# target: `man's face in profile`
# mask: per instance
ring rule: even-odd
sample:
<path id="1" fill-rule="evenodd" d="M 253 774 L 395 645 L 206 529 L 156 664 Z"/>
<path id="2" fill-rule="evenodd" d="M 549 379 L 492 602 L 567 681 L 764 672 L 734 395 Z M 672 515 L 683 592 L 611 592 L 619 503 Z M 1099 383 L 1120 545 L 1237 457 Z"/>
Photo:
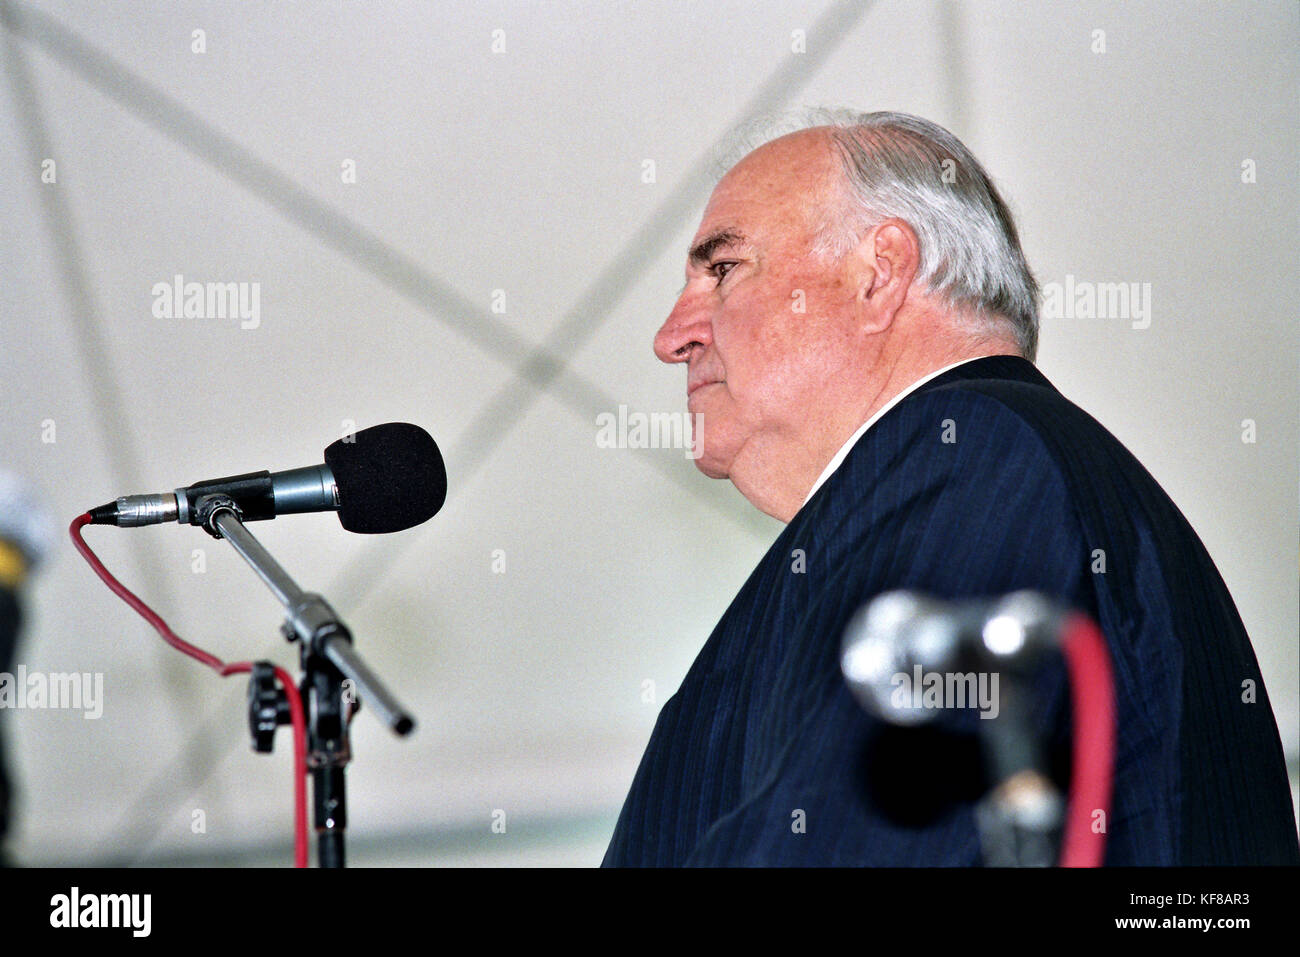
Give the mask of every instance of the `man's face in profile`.
<path id="1" fill-rule="evenodd" d="M 851 373 L 854 287 L 842 265 L 812 251 L 829 201 L 839 195 L 839 164 L 824 130 L 811 130 L 783 137 L 756 150 L 734 167 L 715 188 L 690 249 L 684 290 L 654 341 L 656 355 L 666 363 L 687 363 L 688 410 L 698 417 L 697 466 L 710 477 L 721 478 L 808 451 L 826 395 Z"/>

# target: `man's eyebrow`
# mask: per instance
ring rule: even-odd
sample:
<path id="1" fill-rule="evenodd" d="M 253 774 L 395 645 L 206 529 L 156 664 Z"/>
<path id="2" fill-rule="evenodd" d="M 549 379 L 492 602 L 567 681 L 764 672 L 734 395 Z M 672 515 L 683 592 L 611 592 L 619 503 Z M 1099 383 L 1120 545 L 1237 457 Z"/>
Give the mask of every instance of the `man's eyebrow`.
<path id="1" fill-rule="evenodd" d="M 708 263 L 713 254 L 720 248 L 743 244 L 748 242 L 745 236 L 737 230 L 727 228 L 714 232 L 695 245 L 691 250 L 688 257 L 689 261 L 692 265 L 703 265 Z"/>

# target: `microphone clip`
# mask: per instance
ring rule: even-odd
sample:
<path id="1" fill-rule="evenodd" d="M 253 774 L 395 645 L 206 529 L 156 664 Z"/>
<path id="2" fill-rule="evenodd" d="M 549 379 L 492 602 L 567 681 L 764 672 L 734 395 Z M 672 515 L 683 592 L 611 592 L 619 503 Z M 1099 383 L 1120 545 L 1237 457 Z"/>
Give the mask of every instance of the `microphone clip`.
<path id="1" fill-rule="evenodd" d="M 220 539 L 224 537 L 215 521 L 216 515 L 223 511 L 230 511 L 238 521 L 243 522 L 243 514 L 233 497 L 222 493 L 213 493 L 201 497 L 195 504 L 190 517 L 191 524 L 200 526 L 214 538 Z"/>

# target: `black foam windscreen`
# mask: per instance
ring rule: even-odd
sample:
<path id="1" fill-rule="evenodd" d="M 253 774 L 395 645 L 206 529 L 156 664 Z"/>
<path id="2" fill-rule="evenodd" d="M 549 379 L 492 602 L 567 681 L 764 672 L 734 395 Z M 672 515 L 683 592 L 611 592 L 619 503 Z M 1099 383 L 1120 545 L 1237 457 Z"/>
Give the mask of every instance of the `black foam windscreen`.
<path id="1" fill-rule="evenodd" d="M 325 463 L 333 475 L 339 494 L 339 517 L 344 528 L 352 532 L 372 534 L 400 531 L 422 523 L 437 513 L 445 501 L 447 486 L 445 467 L 436 443 L 424 429 L 410 423 L 387 423 L 368 428 L 333 443 L 324 450 Z"/>

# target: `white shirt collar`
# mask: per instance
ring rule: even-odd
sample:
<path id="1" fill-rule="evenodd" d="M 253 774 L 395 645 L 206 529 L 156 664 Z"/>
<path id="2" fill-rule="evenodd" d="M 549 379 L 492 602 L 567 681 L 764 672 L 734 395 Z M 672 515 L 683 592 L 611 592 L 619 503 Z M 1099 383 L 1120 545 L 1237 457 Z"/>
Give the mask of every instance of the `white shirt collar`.
<path id="1" fill-rule="evenodd" d="M 803 505 L 807 504 L 818 490 L 840 466 L 859 439 L 884 415 L 905 398 L 926 383 L 952 369 L 969 362 L 990 356 L 978 356 L 956 362 L 927 374 L 897 394 L 871 416 L 842 446 L 823 471 L 806 496 Z"/>

